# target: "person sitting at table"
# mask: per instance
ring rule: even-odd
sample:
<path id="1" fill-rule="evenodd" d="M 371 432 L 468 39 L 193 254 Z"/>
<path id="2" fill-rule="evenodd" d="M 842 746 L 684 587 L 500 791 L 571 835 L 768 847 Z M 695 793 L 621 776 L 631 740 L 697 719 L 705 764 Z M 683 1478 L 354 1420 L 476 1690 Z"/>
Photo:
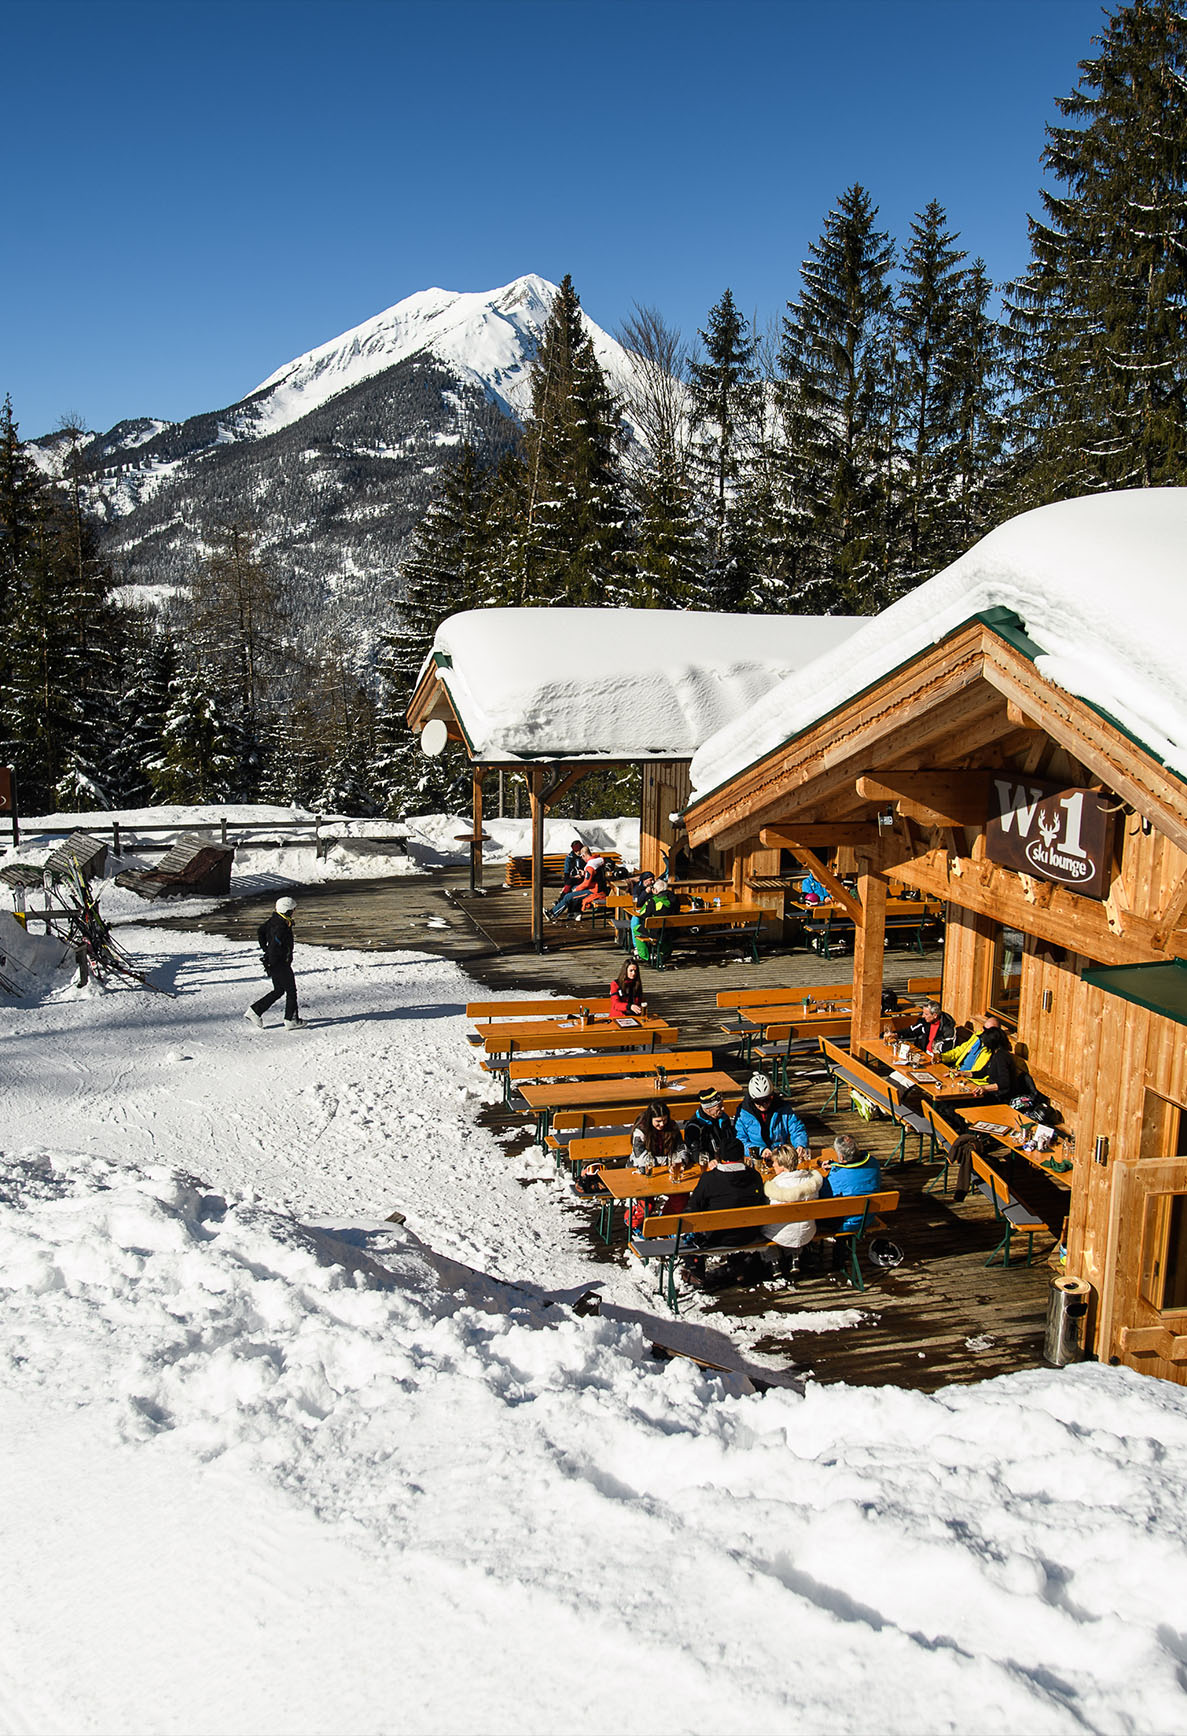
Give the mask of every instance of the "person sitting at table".
<path id="1" fill-rule="evenodd" d="M 903 1034 L 916 1048 L 933 1053 L 948 1049 L 955 1043 L 956 1025 L 951 1015 L 944 1012 L 936 1000 L 927 1000 L 921 1006 L 919 1018 Z"/>
<path id="2" fill-rule="evenodd" d="M 992 1015 L 986 1015 L 973 1021 L 981 1028 L 967 1038 L 941 1051 L 939 1059 L 956 1070 L 977 1076 L 983 1073 L 988 1064 L 989 1053 L 982 1039 L 985 1031 L 1000 1028 L 999 1021 Z"/>
<path id="3" fill-rule="evenodd" d="M 701 1175 L 687 1203 L 687 1212 L 730 1210 L 763 1204 L 765 1197 L 758 1169 L 746 1164 L 739 1149 L 719 1159 L 712 1159 Z M 684 1238 L 684 1245 L 699 1251 L 681 1265 L 681 1275 L 686 1283 L 699 1288 L 705 1285 L 705 1262 L 698 1252 L 758 1239 L 762 1232 L 757 1225 L 753 1231 L 730 1229 L 715 1231 L 693 1232 Z"/>
<path id="4" fill-rule="evenodd" d="M 563 881 L 562 894 L 570 891 L 584 873 L 584 846 L 580 839 L 573 839 L 563 865 L 562 876 Z"/>
<path id="5" fill-rule="evenodd" d="M 877 1192 L 881 1183 L 880 1166 L 873 1156 L 860 1150 L 851 1135 L 841 1134 L 834 1137 L 835 1160 L 828 1168 L 821 1196 L 838 1198 Z M 860 1215 L 843 1219 L 839 1228 L 843 1231 L 858 1229 L 862 1221 Z"/>
<path id="6" fill-rule="evenodd" d="M 773 1150 L 780 1146 L 790 1146 L 806 1154 L 808 1142 L 804 1125 L 789 1102 L 777 1094 L 769 1077 L 761 1073 L 755 1073 L 748 1082 L 746 1098 L 735 1116 L 734 1129 L 737 1138 L 744 1149 L 757 1151 L 763 1161 L 769 1161 Z"/>
<path id="7" fill-rule="evenodd" d="M 695 1163 L 705 1163 L 742 1155 L 742 1150 L 720 1092 L 712 1087 L 699 1092 L 697 1110 L 684 1127 L 685 1146 L 690 1160 Z"/>
<path id="8" fill-rule="evenodd" d="M 995 1024 L 984 1029 L 981 1034 L 982 1049 L 986 1064 L 977 1074 L 990 1088 L 989 1096 L 982 1101 L 1006 1102 L 1019 1093 L 1020 1088 L 1017 1069 L 1005 1031 Z"/>
<path id="9" fill-rule="evenodd" d="M 824 1185 L 824 1174 L 792 1147 L 780 1146 L 771 1154 L 776 1173 L 765 1183 L 765 1195 L 772 1204 L 787 1205 L 818 1198 Z M 780 1275 L 788 1280 L 798 1271 L 800 1250 L 813 1240 L 818 1226 L 813 1220 L 772 1224 L 762 1227 L 776 1248 L 764 1250 L 764 1258 L 773 1263 L 777 1260 Z"/>
<path id="10" fill-rule="evenodd" d="M 610 986 L 610 1017 L 641 1016 L 644 992 L 639 963 L 634 957 L 627 957 Z"/>
<path id="11" fill-rule="evenodd" d="M 799 892 L 800 899 L 803 903 L 814 904 L 829 902 L 831 895 L 821 881 L 812 874 L 808 872 L 800 883 Z"/>
<path id="12" fill-rule="evenodd" d="M 636 1168 L 648 1168 L 656 1164 L 669 1161 L 674 1155 L 685 1156 L 685 1145 L 681 1131 L 663 1100 L 655 1100 L 642 1109 L 633 1126 L 631 1137 L 631 1165 Z"/>
<path id="13" fill-rule="evenodd" d="M 653 938 L 647 935 L 644 924 L 653 917 L 676 913 L 679 909 L 679 899 L 670 889 L 665 878 L 656 878 L 649 892 L 637 899 L 637 912 L 632 920 L 631 929 L 637 958 L 646 961 L 652 957 L 652 947 L 655 946 L 655 955 L 661 963 L 666 962 L 674 943 L 666 933 Z"/>

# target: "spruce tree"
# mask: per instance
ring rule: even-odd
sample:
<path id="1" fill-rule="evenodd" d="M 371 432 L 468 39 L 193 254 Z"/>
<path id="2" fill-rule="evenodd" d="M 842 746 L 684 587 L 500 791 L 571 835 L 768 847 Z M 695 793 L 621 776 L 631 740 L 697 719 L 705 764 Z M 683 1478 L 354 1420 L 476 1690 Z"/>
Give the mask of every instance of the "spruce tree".
<path id="1" fill-rule="evenodd" d="M 748 322 L 738 310 L 728 287 L 709 314 L 706 329 L 698 331 L 704 353 L 690 365 L 691 417 L 699 462 L 706 484 L 709 552 L 711 567 L 709 582 L 715 608 L 733 610 L 747 587 L 747 577 L 739 566 L 732 533 L 731 508 L 737 485 L 762 409 L 755 362 L 756 343 Z"/>
<path id="2" fill-rule="evenodd" d="M 516 561 L 514 601 L 521 604 L 554 603 L 596 607 L 624 600 L 629 578 L 624 566 L 626 505 L 621 455 L 620 413 L 598 364 L 571 278 L 566 274 L 554 298 L 531 372 L 532 404 L 524 435 L 522 465 L 519 479 L 521 542 Z"/>
<path id="3" fill-rule="evenodd" d="M 933 200 L 912 222 L 910 240 L 904 252 L 896 318 L 901 393 L 897 407 L 900 443 L 906 459 L 903 522 L 905 539 L 899 581 L 906 589 L 940 569 L 957 552 L 951 530 L 957 481 L 958 415 L 962 382 L 959 371 L 965 286 L 964 253 L 957 248 L 943 207 Z"/>
<path id="4" fill-rule="evenodd" d="M 888 333 L 892 299 L 888 279 L 894 252 L 889 236 L 875 228 L 876 209 L 864 188 L 856 184 L 843 194 L 803 267 L 801 299 L 788 305 L 780 353 L 783 382 L 780 394 L 788 445 L 790 512 L 807 528 L 799 567 L 799 606 L 818 612 L 874 612 L 885 600 L 887 563 Z"/>
<path id="5" fill-rule="evenodd" d="M 158 803 L 188 805 L 226 800 L 232 796 L 239 762 L 238 743 L 225 721 L 225 700 L 201 672 L 193 671 L 179 676 L 171 685 L 168 710 L 164 721 L 160 751 L 147 768 Z"/>
<path id="6" fill-rule="evenodd" d="M 1032 259 L 1026 275 L 1011 287 L 1009 303 L 1020 391 L 1015 438 L 1030 460 L 1022 504 L 1097 490 L 1182 484 L 1187 476 L 1187 21 L 1181 0 L 1134 0 L 1109 16 L 1096 58 L 1081 62 L 1078 88 L 1056 105 L 1069 124 L 1050 126 L 1043 162 L 1055 186 L 1040 192 L 1044 215 L 1030 220 Z"/>

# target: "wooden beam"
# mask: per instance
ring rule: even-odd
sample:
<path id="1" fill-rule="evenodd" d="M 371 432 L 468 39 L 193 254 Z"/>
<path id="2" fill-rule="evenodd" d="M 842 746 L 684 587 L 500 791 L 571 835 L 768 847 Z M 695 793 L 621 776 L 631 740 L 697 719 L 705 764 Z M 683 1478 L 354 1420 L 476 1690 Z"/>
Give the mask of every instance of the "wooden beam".
<path id="1" fill-rule="evenodd" d="M 881 1001 L 885 956 L 885 924 L 887 885 L 885 878 L 867 867 L 858 878 L 858 889 L 864 920 L 855 925 L 852 1039 L 854 1047 L 859 1048 L 878 1036 L 881 1023 Z"/>
<path id="2" fill-rule="evenodd" d="M 1008 699 L 1006 709 L 1008 721 L 1016 728 L 1028 731 L 1041 730 L 1043 726 L 1031 715 L 1023 711 L 1016 701 Z"/>
<path id="3" fill-rule="evenodd" d="M 472 833 L 470 879 L 470 889 L 473 893 L 482 886 L 483 870 L 483 780 L 486 767 L 476 764 L 472 768 Z"/>
<path id="4" fill-rule="evenodd" d="M 858 927 L 863 923 L 863 915 L 861 905 L 841 883 L 829 868 L 809 849 L 803 846 L 795 845 L 789 847 L 798 860 L 823 884 L 833 898 Z"/>
<path id="5" fill-rule="evenodd" d="M 543 954 L 543 915 L 544 833 L 545 805 L 542 793 L 547 770 L 542 767 L 532 767 L 528 775 L 532 838 L 531 913 L 533 950 Z"/>
<path id="6" fill-rule="evenodd" d="M 762 827 L 759 840 L 768 847 L 792 850 L 798 845 L 810 848 L 836 846 L 859 848 L 877 845 L 881 831 L 876 824 L 854 821 L 839 821 L 835 823 L 801 824 L 789 821 Z"/>
<path id="7" fill-rule="evenodd" d="M 549 810 L 589 773 L 590 767 L 581 767 L 570 771 L 559 780 L 557 784 L 549 789 L 543 799 L 545 811 Z"/>
<path id="8" fill-rule="evenodd" d="M 1187 875 L 1184 875 L 1176 886 L 1171 889 L 1162 908 L 1154 919 L 1154 927 L 1159 944 L 1165 945 L 1166 941 L 1181 924 L 1187 912 Z"/>
<path id="9" fill-rule="evenodd" d="M 1054 885 L 1046 903 L 1029 901 L 1023 879 L 1008 868 L 958 857 L 949 874 L 947 852 L 939 851 L 894 865 L 894 877 L 926 893 L 1025 932 L 1103 964 L 1121 964 L 1187 956 L 1187 935 L 1171 935 L 1159 946 L 1154 923 L 1129 913 L 1123 936 L 1111 933 L 1103 904 Z"/>
<path id="10" fill-rule="evenodd" d="M 860 776 L 856 780 L 857 794 L 866 800 L 882 803 L 899 802 L 911 818 L 929 824 L 928 815 L 935 815 L 935 823 L 947 826 L 984 828 L 988 814 L 990 773 L 986 771 L 901 770 L 891 767 Z"/>

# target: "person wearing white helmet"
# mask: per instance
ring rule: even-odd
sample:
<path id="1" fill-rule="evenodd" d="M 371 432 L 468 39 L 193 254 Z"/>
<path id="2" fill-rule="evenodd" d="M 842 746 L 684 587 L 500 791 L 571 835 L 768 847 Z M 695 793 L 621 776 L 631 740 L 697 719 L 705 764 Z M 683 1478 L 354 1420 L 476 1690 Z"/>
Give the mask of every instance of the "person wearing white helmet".
<path id="1" fill-rule="evenodd" d="M 746 1098 L 735 1116 L 734 1131 L 744 1149 L 757 1151 L 765 1162 L 770 1160 L 772 1151 L 781 1146 L 788 1146 L 806 1155 L 809 1145 L 804 1125 L 792 1106 L 777 1094 L 769 1077 L 761 1073 L 755 1073 L 748 1082 Z"/>
<path id="2" fill-rule="evenodd" d="M 293 914 L 296 908 L 295 900 L 288 896 L 277 899 L 272 915 L 259 927 L 258 934 L 264 971 L 272 982 L 272 991 L 251 1005 L 243 1017 L 258 1027 L 263 1027 L 263 1014 L 283 996 L 285 1000 L 284 1021 L 286 1030 L 301 1028 L 305 1022 L 299 1017 L 297 992 L 293 966 Z"/>

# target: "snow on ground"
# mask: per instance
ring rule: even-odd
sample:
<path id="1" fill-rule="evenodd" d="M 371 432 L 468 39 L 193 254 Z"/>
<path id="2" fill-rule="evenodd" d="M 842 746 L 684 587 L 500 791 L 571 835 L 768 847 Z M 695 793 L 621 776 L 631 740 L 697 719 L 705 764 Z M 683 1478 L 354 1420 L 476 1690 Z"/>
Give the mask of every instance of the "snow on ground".
<path id="1" fill-rule="evenodd" d="M 615 1265 L 593 1265 L 548 1163 L 509 1156 L 474 1117 L 492 1090 L 462 1038 L 472 983 L 447 960 L 297 948 L 306 1031 L 252 1030 L 240 1013 L 261 986 L 254 947 L 131 925 L 119 937 L 178 991 L 176 1000 L 130 990 L 0 1006 L 7 1117 L 0 1166 L 0 1342 L 5 1398 L 0 1440 L 0 1732 L 902 1731 L 1153 1732 L 1182 1728 L 1187 1707 L 1187 1393 L 1116 1369 L 1039 1372 L 928 1396 L 893 1389 L 771 1388 L 651 1358 L 646 1340 L 706 1330 L 651 1316 L 651 1294 Z M 592 1283 L 603 1284 L 603 1316 L 579 1319 L 567 1304 Z"/>

